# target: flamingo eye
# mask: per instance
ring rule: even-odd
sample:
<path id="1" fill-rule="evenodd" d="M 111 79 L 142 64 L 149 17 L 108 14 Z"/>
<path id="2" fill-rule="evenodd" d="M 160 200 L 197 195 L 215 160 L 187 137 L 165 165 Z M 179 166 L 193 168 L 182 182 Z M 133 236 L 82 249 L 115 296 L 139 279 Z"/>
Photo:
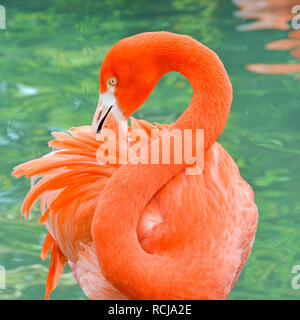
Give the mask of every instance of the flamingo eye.
<path id="1" fill-rule="evenodd" d="M 107 85 L 110 87 L 115 87 L 117 84 L 117 79 L 114 77 L 112 77 L 107 80 Z"/>

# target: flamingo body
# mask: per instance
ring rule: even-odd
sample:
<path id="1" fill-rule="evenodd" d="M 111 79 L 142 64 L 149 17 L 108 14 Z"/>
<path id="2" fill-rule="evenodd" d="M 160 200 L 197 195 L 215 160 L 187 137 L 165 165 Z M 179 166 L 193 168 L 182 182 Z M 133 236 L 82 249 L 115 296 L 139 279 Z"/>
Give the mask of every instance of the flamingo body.
<path id="1" fill-rule="evenodd" d="M 52 252 L 46 288 L 46 299 L 55 287 L 66 263 L 70 265 L 79 284 L 90 299 L 226 299 L 237 280 L 252 248 L 257 225 L 257 210 L 252 189 L 241 177 L 235 162 L 220 144 L 214 141 L 213 135 L 219 129 L 215 128 L 206 144 L 203 174 L 194 176 L 186 175 L 182 168 L 145 165 L 135 165 L 102 164 L 97 153 L 102 143 L 89 126 L 74 128 L 67 133 L 54 133 L 55 139 L 48 144 L 56 150 L 39 159 L 32 160 L 15 168 L 14 176 L 43 177 L 31 189 L 23 204 L 23 214 L 27 217 L 36 200 L 41 199 L 41 223 L 45 223 L 48 230 L 41 255 L 44 260 L 52 248 Z M 132 119 L 132 127 L 128 127 L 129 139 L 133 128 L 141 128 L 150 136 L 151 129 L 177 127 L 179 123 L 155 126 L 145 121 Z M 111 116 L 104 125 L 117 132 L 117 124 Z M 230 97 L 223 100 L 225 108 L 231 101 Z M 187 123 L 188 118 L 183 116 L 181 125 Z M 168 38 L 169 34 L 163 32 L 162 36 Z"/>

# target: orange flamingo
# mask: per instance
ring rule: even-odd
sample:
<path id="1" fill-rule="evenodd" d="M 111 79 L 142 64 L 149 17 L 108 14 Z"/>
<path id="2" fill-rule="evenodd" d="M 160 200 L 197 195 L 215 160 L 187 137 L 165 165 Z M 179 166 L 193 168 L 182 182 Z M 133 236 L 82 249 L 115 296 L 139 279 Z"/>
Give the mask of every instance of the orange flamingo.
<path id="1" fill-rule="evenodd" d="M 241 177 L 235 162 L 216 140 L 225 127 L 232 100 L 232 87 L 223 64 L 215 53 L 202 44 L 188 36 L 164 32 L 151 32 L 136 35 L 122 40 L 110 49 L 102 65 L 100 75 L 100 98 L 92 126 L 74 128 L 67 133 L 54 133 L 56 139 L 49 144 L 56 150 L 39 159 L 32 160 L 15 168 L 13 176 L 42 177 L 31 189 L 23 204 L 22 212 L 26 217 L 38 198 L 41 202 L 41 222 L 46 224 L 48 231 L 41 253 L 43 260 L 52 251 L 46 287 L 46 299 L 55 287 L 66 263 L 70 265 L 79 284 L 90 299 L 226 299 L 237 280 L 252 248 L 257 225 L 257 210 L 252 189 Z M 97 150 L 102 143 L 95 133 L 105 126 L 116 131 L 118 122 L 124 130 L 127 126 L 127 120 L 145 101 L 163 75 L 172 71 L 180 72 L 189 79 L 194 93 L 190 105 L 174 124 L 166 125 L 153 125 L 145 121 L 132 119 L 128 132 L 129 138 L 133 128 L 141 128 L 149 135 L 152 128 L 177 128 L 181 130 L 188 128 L 203 128 L 205 132 L 205 165 L 202 175 L 185 175 L 186 164 L 122 164 L 103 164 L 97 160 Z"/>

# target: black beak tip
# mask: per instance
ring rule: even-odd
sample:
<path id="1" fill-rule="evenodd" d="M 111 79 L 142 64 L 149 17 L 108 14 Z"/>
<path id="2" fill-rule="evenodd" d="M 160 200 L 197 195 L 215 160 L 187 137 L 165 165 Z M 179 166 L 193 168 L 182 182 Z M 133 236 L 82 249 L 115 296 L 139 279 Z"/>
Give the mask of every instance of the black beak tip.
<path id="1" fill-rule="evenodd" d="M 107 117 L 113 106 L 111 106 L 108 110 L 104 117 L 102 118 L 98 126 L 97 130 L 97 134 L 98 134 L 100 133 L 104 123 Z"/>
<path id="2" fill-rule="evenodd" d="M 100 122 L 97 129 L 97 134 L 101 133 L 102 126 Z"/>

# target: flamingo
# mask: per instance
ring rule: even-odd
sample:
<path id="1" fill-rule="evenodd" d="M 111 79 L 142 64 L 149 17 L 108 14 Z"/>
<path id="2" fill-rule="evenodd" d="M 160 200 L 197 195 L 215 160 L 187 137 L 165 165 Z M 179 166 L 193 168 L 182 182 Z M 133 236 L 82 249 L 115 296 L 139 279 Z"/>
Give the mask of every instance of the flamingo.
<path id="1" fill-rule="evenodd" d="M 72 268 L 74 276 L 89 299 L 226 299 L 237 280 L 249 256 L 256 233 L 258 214 L 252 189 L 240 175 L 237 165 L 223 147 L 216 141 L 226 124 L 232 100 L 232 87 L 225 68 L 216 53 L 189 36 L 160 31 L 142 33 L 120 40 L 108 52 L 103 62 L 100 73 L 100 97 L 92 125 L 73 128 L 66 132 L 53 132 L 55 139 L 48 143 L 54 150 L 42 157 L 19 165 L 12 171 L 15 177 L 32 177 L 32 186 L 23 203 L 22 214 L 27 217 L 35 202 L 40 199 L 41 215 L 40 222 L 46 225 L 48 231 L 41 252 L 41 258 L 45 259 L 52 250 L 46 286 L 46 300 L 57 284 L 66 263 Z M 142 129 L 149 135 L 152 128 L 204 129 L 204 169 L 200 175 L 188 175 L 184 172 L 188 164 L 104 164 L 98 161 L 96 152 L 104 141 L 99 141 L 97 133 L 107 127 L 116 131 L 119 126 L 127 131 L 129 139 L 134 128 Z M 193 97 L 188 107 L 175 123 L 162 125 L 131 118 L 131 126 L 127 126 L 128 119 L 146 100 L 162 76 L 171 71 L 179 72 L 188 79 L 193 89 Z"/>

